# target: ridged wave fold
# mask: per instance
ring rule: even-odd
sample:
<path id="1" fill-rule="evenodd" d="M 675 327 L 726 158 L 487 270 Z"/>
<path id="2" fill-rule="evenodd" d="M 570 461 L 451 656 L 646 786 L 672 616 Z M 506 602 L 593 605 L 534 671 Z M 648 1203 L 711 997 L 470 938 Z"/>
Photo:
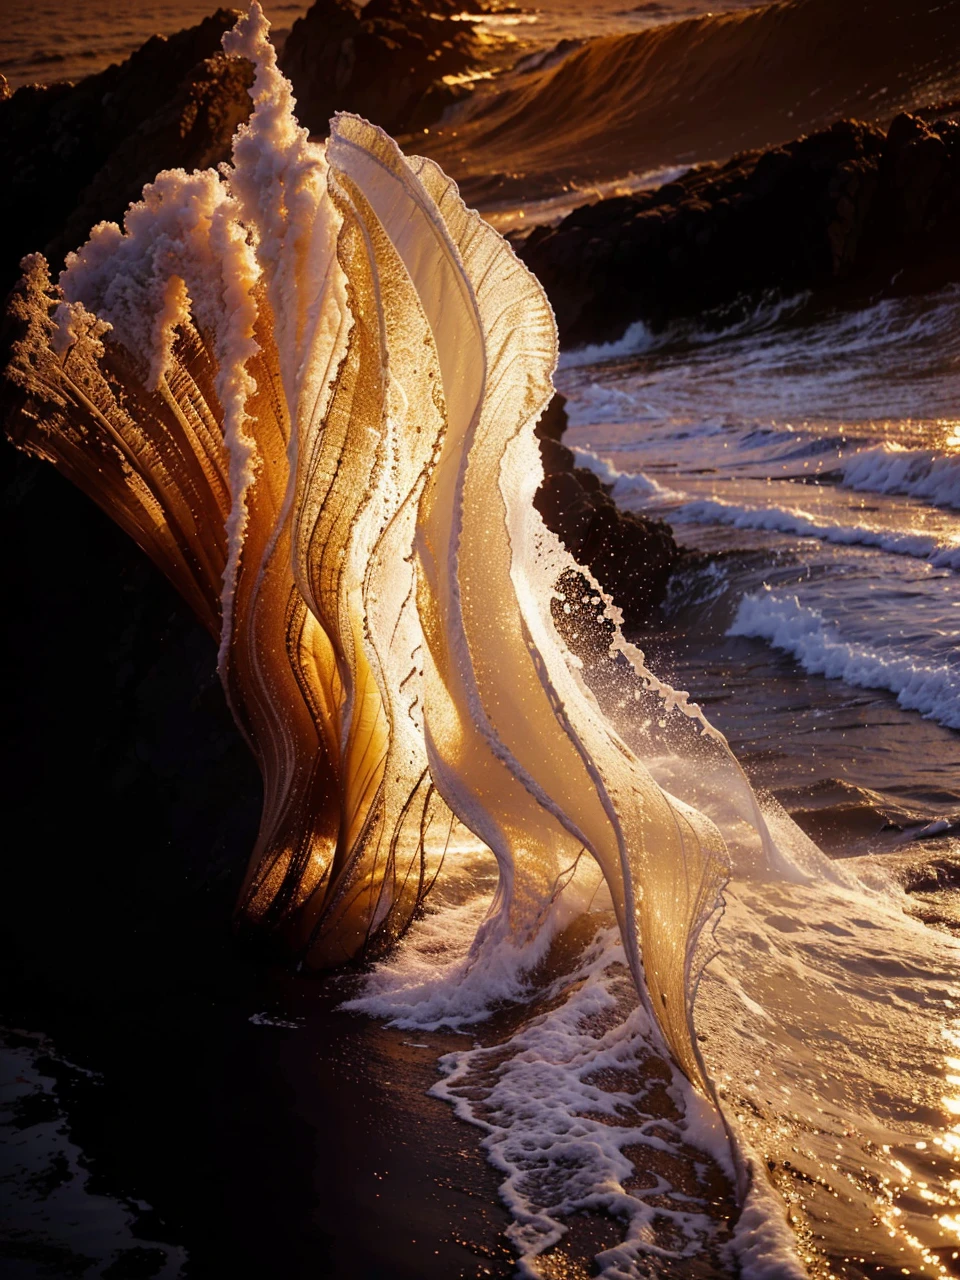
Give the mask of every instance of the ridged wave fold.
<path id="1" fill-rule="evenodd" d="M 244 927 L 263 931 L 312 968 L 331 966 L 388 944 L 405 928 L 433 883 L 454 821 L 468 826 L 497 856 L 501 886 L 474 949 L 534 937 L 576 865 L 595 863 L 609 888 L 637 988 L 684 1072 L 707 1088 L 691 1017 L 704 937 L 731 866 L 759 873 L 779 862 L 750 789 L 724 741 L 683 695 L 658 682 L 620 633 L 617 610 L 542 524 L 531 500 L 543 476 L 534 427 L 550 396 L 558 349 L 553 315 L 541 287 L 432 160 L 405 157 L 387 135 L 353 115 L 336 117 L 328 143 L 316 145 L 298 125 L 257 4 L 224 42 L 257 65 L 253 113 L 222 172 L 161 173 L 119 226 L 101 223 L 52 285 L 43 258 L 30 258 L 12 308 L 18 335 L 7 375 L 20 389 L 17 443 L 51 462 L 98 503 L 161 568 L 220 643 L 220 671 L 232 710 L 259 763 L 264 783 L 263 818 L 237 911 Z M 571 605 L 603 641 L 631 712 L 629 734 L 610 723 L 560 625 Z"/>

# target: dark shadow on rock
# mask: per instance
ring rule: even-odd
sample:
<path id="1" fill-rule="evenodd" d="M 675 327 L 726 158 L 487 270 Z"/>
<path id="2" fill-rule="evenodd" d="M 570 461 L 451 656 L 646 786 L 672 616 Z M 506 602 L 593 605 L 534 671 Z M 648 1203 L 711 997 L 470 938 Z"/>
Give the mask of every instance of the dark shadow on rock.
<path id="1" fill-rule="evenodd" d="M 615 340 L 635 321 L 642 320 L 657 332 L 675 321 L 732 306 L 751 306 L 767 295 L 786 297 L 808 291 L 828 303 L 856 302 L 882 291 L 919 292 L 960 279 L 960 124 L 950 117 L 928 122 L 904 113 L 893 121 L 887 134 L 873 126 L 843 119 L 824 131 L 771 150 L 739 154 L 724 164 L 703 164 L 658 190 L 603 200 L 576 210 L 554 228 L 537 228 L 517 245 L 519 254 L 544 284 L 555 310 L 563 345 Z"/>
<path id="2" fill-rule="evenodd" d="M 663 521 L 620 510 L 596 476 L 588 470 L 576 467 L 574 455 L 561 441 L 567 424 L 564 396 L 556 394 L 537 427 L 545 476 L 534 502 L 548 528 L 558 536 L 568 551 L 591 572 L 623 612 L 625 623 L 634 628 L 646 623 L 654 607 L 661 602 L 671 573 L 681 554 L 668 525 Z M 580 586 L 572 589 L 576 598 L 588 591 L 586 579 L 580 579 Z"/>
<path id="3" fill-rule="evenodd" d="M 228 158 L 234 130 L 250 115 L 253 70 L 249 63 L 222 53 L 221 38 L 240 15 L 233 9 L 220 9 L 197 25 L 167 38 L 156 35 L 125 61 L 73 84 L 28 85 L 0 99 L 0 166 L 5 178 L 0 190 L 0 220 L 5 228 L 3 257 L 0 261 L 0 293 L 5 293 L 16 281 L 20 259 L 29 252 L 44 251 L 55 272 L 62 264 L 64 255 L 84 242 L 91 228 L 102 220 L 121 221 L 129 204 L 141 197 L 143 187 L 165 168 L 206 168 Z"/>

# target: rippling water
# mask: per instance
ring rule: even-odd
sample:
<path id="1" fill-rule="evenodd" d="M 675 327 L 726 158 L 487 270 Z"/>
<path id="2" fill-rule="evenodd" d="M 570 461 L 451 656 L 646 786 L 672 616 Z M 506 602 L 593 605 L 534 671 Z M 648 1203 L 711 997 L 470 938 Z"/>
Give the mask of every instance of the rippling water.
<path id="1" fill-rule="evenodd" d="M 694 331 L 655 341 L 638 326 L 618 350 L 636 349 L 603 365 L 576 365 L 592 353 L 571 357 L 564 378 L 576 423 L 570 437 L 584 463 L 612 481 L 619 502 L 667 516 L 687 546 L 722 555 L 697 587 L 732 637 L 754 637 L 808 671 L 861 690 L 882 691 L 894 702 L 948 729 L 960 727 L 960 516 L 960 424 L 956 418 L 960 380 L 960 352 L 956 324 L 960 295 L 951 289 L 935 297 L 884 302 L 866 310 L 807 322 L 780 307 L 712 338 Z M 948 734 L 941 750 L 954 759 Z"/>
<path id="2" fill-rule="evenodd" d="M 958 1021 L 956 870 L 960 861 L 960 547 L 959 294 L 949 291 L 811 320 L 802 301 L 768 308 L 718 335 L 692 329 L 655 339 L 638 326 L 618 348 L 567 355 L 559 380 L 573 422 L 566 440 L 623 505 L 668 518 L 691 553 L 643 647 L 658 673 L 689 691 L 730 739 L 761 794 L 773 795 L 836 862 L 837 884 L 733 882 L 697 1003 L 697 1023 L 705 1057 L 742 1135 L 761 1153 L 787 1207 L 811 1276 L 957 1275 Z M 710 1150 L 693 1098 L 673 1081 L 676 1111 L 665 1113 L 655 1094 L 658 1074 L 644 1028 L 618 1003 L 620 962 L 614 938 L 600 935 L 561 982 L 535 995 L 529 1022 L 508 1041 L 451 1057 L 441 1093 L 484 1130 L 491 1159 L 509 1175 L 502 1192 L 514 1216 L 518 1249 L 562 1223 L 576 1257 L 579 1212 L 604 1209 L 630 1224 L 626 1236 L 592 1240 L 604 1276 L 721 1275 L 729 1264 L 730 1209 L 690 1149 Z M 371 988 L 364 1008 L 404 1020 L 433 985 L 415 965 L 416 934 Z M 742 1257 L 743 1275 L 786 1274 L 789 1258 Z M 878 898 L 850 887 L 846 869 L 879 888 Z M 805 852 L 770 816 L 801 867 Z M 627 1203 L 607 1190 L 620 1179 Z"/>
<path id="3" fill-rule="evenodd" d="M 169 35 L 201 21 L 218 7 L 207 0 L 165 0 L 149 6 L 130 5 L 120 0 L 45 0 L 35 5 L 22 0 L 7 0 L 0 40 L 0 70 L 14 89 L 25 83 L 80 79 L 126 58 L 154 34 Z M 264 7 L 271 22 L 280 30 L 287 28 L 311 6 L 296 0 L 266 0 Z"/>
<path id="4" fill-rule="evenodd" d="M 207 0 L 167 0 L 148 6 L 132 6 L 119 0 L 47 0 L 35 5 L 23 0 L 7 0 L 0 40 L 0 70 L 13 88 L 35 81 L 76 80 L 125 58 L 154 34 L 168 35 L 200 21 L 218 7 Z M 492 16 L 482 25 L 495 34 L 510 37 L 523 47 L 555 43 L 560 40 L 633 30 L 706 12 L 746 6 L 731 0 L 667 0 L 663 3 L 630 4 L 630 0 L 597 0 L 586 6 L 566 0 L 543 0 L 532 9 Z M 262 7 L 278 32 L 284 32 L 310 8 L 309 0 L 266 0 Z"/>
<path id="5" fill-rule="evenodd" d="M 851 1279 L 957 1275 L 960 1115 L 956 875 L 960 867 L 960 592 L 956 549 L 960 545 L 959 294 L 951 289 L 929 298 L 889 301 L 858 312 L 811 317 L 804 299 L 768 307 L 719 333 L 690 329 L 655 338 L 638 325 L 618 347 L 567 354 L 559 379 L 572 421 L 566 440 L 624 506 L 669 518 L 689 554 L 656 623 L 640 640 L 657 673 L 689 691 L 730 739 L 766 804 L 774 833 L 812 878 L 773 884 L 735 877 L 695 1008 L 701 1047 L 739 1134 L 767 1162 L 810 1276 Z M 513 1219 L 507 1233 L 530 1276 L 581 1275 L 592 1254 L 599 1274 L 614 1278 L 736 1275 L 730 1248 L 739 1232 L 718 1133 L 650 1038 L 650 1028 L 624 995 L 623 955 L 610 929 L 562 944 L 576 929 L 558 920 L 559 955 L 517 985 L 515 958 L 463 980 L 468 940 L 489 893 L 481 875 L 467 875 L 377 970 L 352 1006 L 428 1038 L 444 1025 L 481 1032 L 475 1046 L 446 1056 L 437 1092 L 479 1129 Z M 791 1275 L 792 1251 L 775 1235 L 739 1259 L 743 1276 Z M 835 881 L 779 818 L 771 795 L 834 860 Z M 631 712 L 621 711 L 620 729 L 630 742 Z M 517 1009 L 504 1035 L 503 1001 Z"/>

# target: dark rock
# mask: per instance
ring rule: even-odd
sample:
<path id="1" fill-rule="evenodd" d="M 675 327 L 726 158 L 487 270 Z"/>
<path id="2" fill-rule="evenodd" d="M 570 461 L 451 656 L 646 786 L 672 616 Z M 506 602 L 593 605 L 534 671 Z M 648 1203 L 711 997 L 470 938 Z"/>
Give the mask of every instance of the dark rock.
<path id="1" fill-rule="evenodd" d="M 457 96 L 457 87 L 445 85 L 443 77 L 460 75 L 479 60 L 480 52 L 469 23 L 453 20 L 465 7 L 450 0 L 371 0 L 361 11 L 348 0 L 318 0 L 306 14 L 295 22 L 284 45 L 280 66 L 294 85 L 300 122 L 317 135 L 327 135 L 329 119 L 339 110 L 357 112 L 395 135 L 430 125 Z"/>
<path id="2" fill-rule="evenodd" d="M 543 437 L 540 442 L 540 449 L 546 474 L 574 472 L 574 454 L 558 440 L 547 437 Z"/>
<path id="3" fill-rule="evenodd" d="M 542 415 L 535 429 L 535 433 L 541 441 L 548 439 L 560 442 L 568 424 L 565 408 L 566 399 L 562 395 L 556 394 Z M 544 462 L 545 470 L 549 470 L 545 457 Z"/>
<path id="4" fill-rule="evenodd" d="M 203 168 L 227 159 L 235 127 L 250 116 L 252 68 L 244 61 L 224 55 L 219 48 L 223 33 L 236 22 L 237 11 L 221 9 L 198 25 L 168 38 L 155 36 L 128 59 L 80 82 L 25 86 L 6 96 L 0 90 L 0 163 L 6 179 L 0 191 L 0 219 L 6 228 L 0 271 L 0 292 L 6 292 L 17 279 L 20 259 L 29 252 L 43 249 L 55 271 L 62 263 L 63 255 L 83 242 L 92 226 L 104 219 L 119 221 L 130 203 L 140 197 L 144 184 L 166 167 Z"/>
<path id="5" fill-rule="evenodd" d="M 960 278 L 960 124 L 944 117 L 931 122 L 904 113 L 894 119 L 886 136 L 874 126 L 844 119 L 826 130 L 767 151 L 738 154 L 725 164 L 702 164 L 660 190 L 606 200 L 574 211 L 554 229 L 538 228 L 518 244 L 518 252 L 543 283 L 553 303 L 564 344 L 615 340 L 638 318 L 658 330 L 673 321 L 776 294 L 784 297 L 808 291 L 829 300 L 856 301 L 896 284 L 897 291 L 922 290 Z"/>
<path id="6" fill-rule="evenodd" d="M 122 990 L 130 1004 L 149 1003 L 170 983 L 196 981 L 197 956 L 183 956 L 180 939 L 197 920 L 210 958 L 227 943 L 230 912 L 258 826 L 261 798 L 259 773 L 226 705 L 217 674 L 215 643 L 176 593 L 128 535 L 50 466 L 1 441 L 0 446 L 0 528 L 9 553 L 2 562 L 2 587 L 8 611 L 0 679 L 8 729 L 3 750 L 4 805 L 11 845 L 29 854 L 9 862 L 0 903 L 1 947 L 8 974 L 18 969 L 16 956 L 32 957 L 21 983 L 48 987 L 70 1002 L 84 984 L 101 992 Z M 84 979 L 75 976 L 78 915 L 82 920 Z M 134 979 L 122 959 L 134 953 L 139 956 Z"/>
<path id="7" fill-rule="evenodd" d="M 665 593 L 667 581 L 681 553 L 666 522 L 620 511 L 594 473 L 575 466 L 574 454 L 560 442 L 567 423 L 564 397 L 557 393 L 537 426 L 545 477 L 534 502 L 548 528 L 558 536 L 568 551 L 586 566 L 623 612 L 625 621 L 632 627 L 643 625 Z M 591 594 L 584 578 L 570 588 L 574 599 Z"/>

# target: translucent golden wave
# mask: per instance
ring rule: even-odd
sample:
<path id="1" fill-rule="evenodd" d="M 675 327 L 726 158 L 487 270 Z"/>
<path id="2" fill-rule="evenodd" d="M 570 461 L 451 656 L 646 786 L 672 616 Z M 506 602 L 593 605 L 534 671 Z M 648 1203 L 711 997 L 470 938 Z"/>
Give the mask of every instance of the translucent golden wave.
<path id="1" fill-rule="evenodd" d="M 550 399 L 557 346 L 553 315 L 541 287 L 431 160 L 404 157 L 389 137 L 356 116 L 336 117 L 328 144 L 313 144 L 298 124 L 257 4 L 224 42 L 257 65 L 253 115 L 222 172 L 160 174 L 119 226 L 101 223 L 53 286 L 42 257 L 29 259 L 12 308 L 19 335 L 8 372 L 23 398 L 16 442 L 59 467 L 143 547 L 220 643 L 220 671 L 233 713 L 262 769 L 265 796 L 261 826 L 237 910 L 243 926 L 265 931 L 310 967 L 327 967 L 391 943 L 429 892 L 453 821 L 464 823 L 498 858 L 501 885 L 477 945 L 533 938 L 573 866 L 588 853 L 608 885 L 638 990 L 688 1077 L 706 1083 L 691 1019 L 703 935 L 731 865 L 760 870 L 777 857 L 749 787 L 722 738 L 681 695 L 658 682 L 620 633 L 616 609 L 543 525 L 531 502 L 543 475 L 533 427 Z M 582 599 L 621 676 L 630 733 L 611 724 L 555 622 L 567 583 L 587 584 Z"/>

